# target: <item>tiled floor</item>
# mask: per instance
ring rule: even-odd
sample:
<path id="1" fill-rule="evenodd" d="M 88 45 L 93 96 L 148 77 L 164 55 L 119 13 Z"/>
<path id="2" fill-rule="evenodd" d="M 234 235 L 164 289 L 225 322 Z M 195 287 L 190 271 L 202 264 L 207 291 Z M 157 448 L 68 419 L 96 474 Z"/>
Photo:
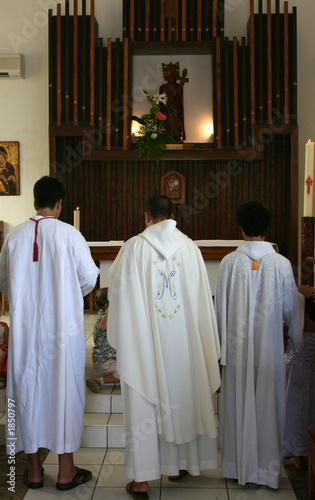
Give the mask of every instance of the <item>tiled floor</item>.
<path id="1" fill-rule="evenodd" d="M 50 452 L 44 462 L 45 476 L 44 474 L 45 487 L 40 490 L 28 490 L 24 500 L 43 499 L 60 499 L 105 500 L 120 500 L 130 498 L 125 489 L 127 480 L 124 476 L 124 450 L 120 449 L 105 450 L 98 448 L 81 448 L 75 455 L 75 463 L 79 466 L 90 469 L 94 476 L 89 483 L 68 492 L 60 492 L 55 489 L 55 484 L 58 467 L 57 455 Z M 227 481 L 222 477 L 219 468 L 212 471 L 203 471 L 201 475 L 197 477 L 187 476 L 177 483 L 171 482 L 164 476 L 159 480 L 150 482 L 150 500 L 166 500 L 170 499 L 191 500 L 258 500 L 263 499 L 292 500 L 296 499 L 288 478 L 283 474 L 280 490 L 274 491 L 267 488 L 247 487 L 240 487 L 233 481 Z"/>
<path id="2" fill-rule="evenodd" d="M 81 500 L 120 500 L 130 498 L 125 489 L 128 478 L 124 477 L 124 449 L 91 448 L 83 447 L 75 455 L 75 464 L 92 471 L 93 477 L 90 482 L 67 492 L 59 492 L 55 488 L 58 466 L 58 460 L 57 455 L 51 452 L 47 456 L 43 465 L 45 470 L 44 479 L 45 484 L 44 488 L 37 490 L 28 490 L 24 498 L 30 500 L 76 499 Z M 151 481 L 149 495 L 151 500 L 246 500 L 270 500 L 274 498 L 278 500 L 292 500 L 296 499 L 289 480 L 284 470 L 279 491 L 274 491 L 268 488 L 260 488 L 256 486 L 241 487 L 234 481 L 224 479 L 221 475 L 220 468 L 210 471 L 203 471 L 201 475 L 197 477 L 187 476 L 177 483 L 171 482 L 163 475 L 160 480 Z M 93 346 L 92 329 L 96 316 L 86 314 L 85 319 L 87 346 L 87 366 L 90 366 L 91 352 Z M 109 418 L 109 414 L 100 414 L 99 418 L 101 423 Z M 87 413 L 85 419 L 89 418 Z"/>

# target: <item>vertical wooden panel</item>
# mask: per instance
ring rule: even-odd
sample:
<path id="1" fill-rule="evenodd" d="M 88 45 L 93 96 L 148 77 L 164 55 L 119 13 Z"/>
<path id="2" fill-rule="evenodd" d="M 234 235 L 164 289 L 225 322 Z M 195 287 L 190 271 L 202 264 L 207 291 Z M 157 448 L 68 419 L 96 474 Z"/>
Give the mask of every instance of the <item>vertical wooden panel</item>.
<path id="1" fill-rule="evenodd" d="M 90 24 L 90 125 L 94 127 L 94 114 L 95 94 L 94 96 L 95 90 L 95 17 L 95 13 L 94 0 L 89 0 L 91 1 Z"/>
<path id="2" fill-rule="evenodd" d="M 55 93 L 54 84 L 54 38 L 53 34 L 54 28 L 54 24 L 52 12 L 52 9 L 49 9 L 48 14 L 48 21 L 49 51 L 49 125 L 51 126 L 54 121 L 54 97 Z"/>
<path id="3" fill-rule="evenodd" d="M 181 33 L 182 41 L 186 41 L 186 25 L 187 21 L 186 14 L 186 0 L 182 0 L 182 24 Z"/>
<path id="4" fill-rule="evenodd" d="M 197 7 L 197 39 L 199 42 L 202 38 L 202 0 L 198 0 Z"/>
<path id="5" fill-rule="evenodd" d="M 290 82 L 290 97 L 291 103 L 290 110 L 290 114 L 294 123 L 297 123 L 297 11 L 296 7 L 293 7 L 292 20 L 292 28 L 290 33 L 291 35 L 290 40 L 291 44 L 290 49 L 290 71 L 291 75 Z"/>
<path id="6" fill-rule="evenodd" d="M 254 20 L 254 0 L 250 0 L 250 74 L 251 88 L 250 92 L 251 96 L 251 125 L 255 125 L 255 43 Z"/>
<path id="7" fill-rule="evenodd" d="M 111 82 L 112 74 L 111 76 L 112 64 L 112 45 L 111 38 L 108 38 L 107 43 L 107 104 L 106 109 L 107 107 L 106 128 L 106 149 L 109 150 L 111 149 L 111 125 L 112 127 L 111 118 L 111 95 L 112 89 Z"/>
<path id="8" fill-rule="evenodd" d="M 175 41 L 178 41 L 179 39 L 179 15 L 178 4 L 178 0 L 175 0 Z"/>
<path id="9" fill-rule="evenodd" d="M 98 72 L 97 85 L 97 117 L 96 115 L 97 123 L 97 127 L 99 130 L 99 146 L 101 146 L 103 132 L 102 128 L 103 120 L 103 94 L 104 90 L 103 73 L 104 69 L 103 64 L 103 38 L 100 38 L 97 50 L 97 68 Z"/>
<path id="10" fill-rule="evenodd" d="M 217 145 L 218 149 L 222 149 L 222 107 L 221 84 L 221 43 L 220 38 L 216 37 L 216 77 L 217 99 L 217 138 L 216 136 L 217 141 Z"/>
<path id="11" fill-rule="evenodd" d="M 217 0 L 213 0 L 213 19 L 212 34 L 213 38 L 217 37 L 218 36 L 217 31 Z"/>
<path id="12" fill-rule="evenodd" d="M 267 103 L 268 109 L 267 113 L 268 117 L 268 124 L 272 124 L 272 39 L 271 16 L 271 0 L 267 0 Z"/>
<path id="13" fill-rule="evenodd" d="M 70 45 L 70 26 L 69 5 L 69 1 L 67 1 L 65 7 L 66 7 L 65 11 L 64 24 L 63 42 L 64 50 L 64 76 L 63 80 L 64 90 L 64 118 L 65 124 L 69 125 L 69 109 L 70 87 L 70 54 L 72 51 Z"/>
<path id="14" fill-rule="evenodd" d="M 233 77 L 234 99 L 234 141 L 235 149 L 238 149 L 239 145 L 239 112 L 238 105 L 239 101 L 238 90 L 238 42 L 236 36 L 233 39 Z"/>
<path id="15" fill-rule="evenodd" d="M 61 101 L 61 5 L 57 3 L 57 125 L 61 125 L 61 114 L 62 110 Z"/>
<path id="16" fill-rule="evenodd" d="M 123 103 L 123 150 L 127 150 L 128 140 L 127 136 L 128 134 L 128 107 L 129 75 L 129 41 L 126 37 L 124 40 L 124 73 L 123 77 L 124 81 L 123 86 L 124 84 Z"/>
<path id="17" fill-rule="evenodd" d="M 161 41 L 165 41 L 165 0 L 161 0 L 161 4 L 160 19 L 161 30 L 160 35 L 160 39 Z"/>
<path id="18" fill-rule="evenodd" d="M 265 94 L 265 83 L 267 75 L 267 69 L 265 66 L 265 50 L 266 42 L 265 35 L 263 27 L 264 16 L 262 10 L 262 0 L 260 0 L 259 5 L 259 11 L 257 23 L 255 26 L 256 39 L 255 46 L 255 62 L 256 70 L 255 81 L 260 83 L 254 87 L 256 87 L 256 102 L 257 106 L 255 115 L 259 122 L 262 123 L 264 122 Z"/>
<path id="19" fill-rule="evenodd" d="M 145 41 L 149 41 L 150 39 L 150 0 L 146 0 L 145 3 Z"/>
<path id="20" fill-rule="evenodd" d="M 78 125 L 78 0 L 74 0 L 74 8 L 73 31 L 73 109 L 74 109 L 73 113 L 73 117 L 74 125 Z"/>
<path id="21" fill-rule="evenodd" d="M 130 0 L 130 36 L 133 41 L 134 41 L 135 37 L 134 39 L 135 32 L 134 34 L 135 20 L 134 14 L 135 16 L 135 11 L 134 0 Z"/>
<path id="22" fill-rule="evenodd" d="M 285 124 L 289 124 L 289 33 L 288 10 L 288 1 L 285 1 L 284 4 L 284 120 Z"/>

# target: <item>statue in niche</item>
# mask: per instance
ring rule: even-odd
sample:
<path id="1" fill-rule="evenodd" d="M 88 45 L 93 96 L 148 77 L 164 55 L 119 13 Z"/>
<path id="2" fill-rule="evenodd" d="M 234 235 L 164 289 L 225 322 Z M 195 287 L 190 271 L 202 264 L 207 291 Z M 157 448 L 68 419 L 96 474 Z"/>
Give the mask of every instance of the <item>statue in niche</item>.
<path id="1" fill-rule="evenodd" d="M 177 143 L 182 143 L 185 139 L 184 117 L 183 94 L 183 85 L 190 80 L 186 77 L 187 73 L 187 69 L 183 69 L 182 76 L 179 72 L 179 63 L 174 64 L 171 62 L 167 64 L 162 63 L 164 80 L 168 82 L 160 86 L 159 94 L 166 93 L 167 97 L 167 101 L 166 105 L 160 102 L 160 111 L 166 115 L 165 126 L 166 130 L 172 135 Z"/>

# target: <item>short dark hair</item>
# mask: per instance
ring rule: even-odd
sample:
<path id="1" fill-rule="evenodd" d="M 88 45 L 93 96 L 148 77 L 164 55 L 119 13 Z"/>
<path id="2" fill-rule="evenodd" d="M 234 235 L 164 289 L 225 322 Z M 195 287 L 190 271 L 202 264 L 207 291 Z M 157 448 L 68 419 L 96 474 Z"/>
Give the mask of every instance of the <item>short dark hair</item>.
<path id="1" fill-rule="evenodd" d="M 148 199 L 145 207 L 145 211 L 151 216 L 153 220 L 161 220 L 170 219 L 172 215 L 172 202 L 167 196 L 161 195 L 155 195 Z"/>
<path id="2" fill-rule="evenodd" d="M 264 237 L 267 230 L 271 223 L 271 212 L 260 203 L 258 202 L 251 201 L 246 203 L 239 207 L 237 214 L 237 220 L 240 226 L 243 230 L 246 236 L 252 237 L 259 236 Z"/>
<path id="3" fill-rule="evenodd" d="M 56 205 L 57 202 L 61 199 L 63 200 L 65 196 L 65 190 L 64 186 L 61 181 L 56 178 L 51 177 L 47 176 L 44 176 L 35 183 L 33 191 L 35 204 L 37 209 L 48 208 L 53 209 Z"/>
<path id="4" fill-rule="evenodd" d="M 100 289 L 96 291 L 95 295 L 94 300 L 96 307 L 100 310 L 102 310 L 106 304 L 109 304 L 108 297 L 108 288 L 100 288 Z"/>

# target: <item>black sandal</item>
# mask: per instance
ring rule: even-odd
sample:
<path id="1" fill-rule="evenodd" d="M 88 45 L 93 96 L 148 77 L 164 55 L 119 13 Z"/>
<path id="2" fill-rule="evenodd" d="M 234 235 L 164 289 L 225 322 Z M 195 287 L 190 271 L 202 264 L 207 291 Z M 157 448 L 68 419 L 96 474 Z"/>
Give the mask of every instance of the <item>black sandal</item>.
<path id="1" fill-rule="evenodd" d="M 134 498 L 142 499 L 149 498 L 149 496 L 147 492 L 138 492 L 133 489 L 133 488 L 135 481 L 131 481 L 133 482 L 127 484 L 126 487 L 126 491 Z M 129 484 L 129 489 L 128 487 Z"/>
<path id="2" fill-rule="evenodd" d="M 41 467 L 41 478 L 42 478 L 40 482 L 33 482 L 29 481 L 28 476 L 28 471 L 27 467 L 25 471 L 24 470 L 23 478 L 25 483 L 29 489 L 38 489 L 44 486 L 43 478 L 44 470 L 42 466 Z"/>
<path id="3" fill-rule="evenodd" d="M 68 483 L 62 484 L 64 483 L 56 483 L 56 489 L 64 491 L 72 489 L 89 481 L 92 479 L 92 474 L 89 470 L 81 469 L 77 467 L 76 468 L 76 473 L 72 481 Z"/>

